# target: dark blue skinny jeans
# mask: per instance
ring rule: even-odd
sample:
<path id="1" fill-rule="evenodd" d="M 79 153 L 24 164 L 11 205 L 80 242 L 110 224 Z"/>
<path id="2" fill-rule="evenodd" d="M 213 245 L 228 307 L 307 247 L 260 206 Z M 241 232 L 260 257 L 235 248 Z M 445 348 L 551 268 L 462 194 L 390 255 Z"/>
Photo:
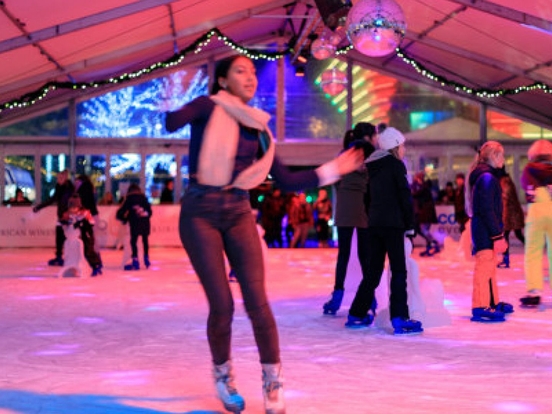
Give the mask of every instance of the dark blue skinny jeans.
<path id="1" fill-rule="evenodd" d="M 252 325 L 261 363 L 273 364 L 280 362 L 279 341 L 275 320 L 266 295 L 264 262 L 260 239 L 251 210 L 248 192 L 241 190 L 222 190 L 209 187 L 198 186 L 191 188 L 182 199 L 179 230 L 181 240 L 206 294 L 209 305 L 209 313 L 207 325 L 207 336 L 214 364 L 219 365 L 231 359 L 231 338 L 234 303 L 225 266 L 224 252 L 236 275 L 241 291 L 245 308 Z"/>

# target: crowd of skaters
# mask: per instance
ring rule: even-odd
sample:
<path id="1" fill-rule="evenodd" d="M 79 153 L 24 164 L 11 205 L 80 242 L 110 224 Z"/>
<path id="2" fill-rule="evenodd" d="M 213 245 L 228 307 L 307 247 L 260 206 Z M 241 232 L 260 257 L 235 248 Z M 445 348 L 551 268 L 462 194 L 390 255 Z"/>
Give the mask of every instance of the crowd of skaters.
<path id="1" fill-rule="evenodd" d="M 404 135 L 394 127 L 379 126 L 345 133 L 343 153 L 316 169 L 294 172 L 286 168 L 275 154 L 275 144 L 268 126 L 269 114 L 246 104 L 254 97 L 257 85 L 255 67 L 250 59 L 237 54 L 217 63 L 211 95 L 197 98 L 180 109 L 166 114 L 166 129 L 171 132 L 191 123 L 190 183 L 182 200 L 179 227 L 180 238 L 209 302 L 207 333 L 212 362 L 212 373 L 217 394 L 226 410 L 236 413 L 244 411 L 246 401 L 237 390 L 234 374 L 231 344 L 234 300 L 228 281 L 225 258 L 234 272 L 253 331 L 259 353 L 265 414 L 286 414 L 277 325 L 266 294 L 263 251 L 255 221 L 252 216 L 249 190 L 259 186 L 268 175 L 289 192 L 289 201 L 280 202 L 273 192 L 270 197 L 274 207 L 283 204 L 283 209 L 275 208 L 274 217 L 286 215 L 294 235 L 288 241 L 291 247 L 304 246 L 308 232 L 316 225 L 320 246 L 327 246 L 329 222 L 334 210 L 324 187 L 336 183 L 338 187 L 350 176 L 368 223 L 336 224 L 347 231 L 337 233 L 347 236 L 351 226 L 359 232 L 359 254 L 363 275 L 347 317 L 346 327 L 352 329 L 368 328 L 374 321 L 377 308 L 375 292 L 382 280 L 386 256 L 389 260 L 389 318 L 395 335 L 423 333 L 422 322 L 411 317 L 407 289 L 414 267 L 408 256 L 411 248 L 409 238 L 418 233 L 427 235 L 425 256 L 436 254 L 438 247 L 426 232 L 435 216 L 421 217 L 421 203 L 434 200 L 425 193 L 425 176 L 419 173 L 416 178 L 421 194 L 416 194 L 408 181 L 404 159 L 406 148 Z M 505 155 L 503 145 L 489 140 L 480 149 L 466 177 L 464 205 L 469 222 L 464 223 L 471 233 L 475 262 L 473 275 L 472 322 L 501 322 L 515 307 L 499 299 L 496 255 L 508 253 L 502 180 Z M 523 172 L 521 183 L 528 202 L 525 224 L 525 275 L 528 294 L 522 298 L 522 304 L 533 307 L 539 304 L 543 288 L 542 258 L 544 246 L 548 243 L 548 256 L 552 263 L 552 142 L 538 139 L 528 150 L 529 162 Z M 91 209 L 65 171 L 59 174 L 55 192 L 51 198 L 33 208 L 37 212 L 47 205 L 57 203 L 56 257 L 49 264 L 63 266 L 64 226 L 73 226 L 80 220 L 92 221 Z M 131 231 L 131 241 L 142 237 L 146 255 L 151 207 L 139 187 L 131 188 L 117 215 L 120 220 L 145 223 L 140 230 Z M 301 189 L 320 187 L 317 201 L 311 207 Z M 268 232 L 271 242 L 278 243 L 283 231 L 277 224 Z M 131 269 L 139 267 L 136 250 L 134 245 Z M 449 202 L 454 192 L 449 187 L 442 196 Z M 324 313 L 336 315 L 328 307 L 324 303 Z M 338 296 L 335 288 L 331 301 Z M 345 145 L 351 135 L 354 139 Z"/>
<path id="2" fill-rule="evenodd" d="M 52 205 L 56 205 L 55 242 L 55 257 L 48 261 L 48 265 L 61 267 L 60 276 L 85 276 L 86 270 L 85 261 L 91 270 L 90 276 L 95 277 L 103 274 L 103 263 L 101 258 L 100 249 L 94 237 L 94 227 L 98 220 L 99 214 L 94 186 L 90 178 L 84 174 L 77 175 L 73 183 L 68 169 L 58 172 L 56 179 L 56 185 L 51 196 L 32 207 L 33 212 L 38 213 L 44 208 Z M 138 255 L 137 241 L 140 236 L 143 244 L 143 262 L 146 268 L 150 266 L 148 237 L 150 232 L 151 205 L 145 195 L 137 184 L 130 184 L 126 194 L 121 201 L 116 216 L 123 226 L 127 224 L 130 230 L 128 237 L 132 252 L 131 263 L 123 265 L 125 270 L 140 270 Z M 113 204 L 111 193 L 107 193 L 99 204 L 108 205 Z M 31 204 L 21 202 L 21 206 Z"/>

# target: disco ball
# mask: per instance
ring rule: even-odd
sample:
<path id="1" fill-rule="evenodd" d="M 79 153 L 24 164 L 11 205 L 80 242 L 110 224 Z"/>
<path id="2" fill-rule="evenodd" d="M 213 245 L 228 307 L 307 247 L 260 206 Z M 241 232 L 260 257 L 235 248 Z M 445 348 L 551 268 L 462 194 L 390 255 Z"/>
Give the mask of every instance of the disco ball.
<path id="1" fill-rule="evenodd" d="M 406 32 L 406 25 L 403 11 L 399 5 L 393 0 L 361 0 L 354 5 L 349 12 L 346 25 L 347 31 L 347 35 L 353 46 L 357 50 L 361 53 L 373 57 L 379 57 L 388 55 L 394 52 L 399 45 Z"/>

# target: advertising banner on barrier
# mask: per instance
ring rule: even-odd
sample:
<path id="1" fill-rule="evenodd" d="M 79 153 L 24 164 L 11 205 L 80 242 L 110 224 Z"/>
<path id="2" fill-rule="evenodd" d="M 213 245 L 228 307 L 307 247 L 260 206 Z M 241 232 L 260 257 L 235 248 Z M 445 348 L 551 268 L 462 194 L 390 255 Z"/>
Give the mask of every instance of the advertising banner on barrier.
<path id="1" fill-rule="evenodd" d="M 33 213 L 31 206 L 18 206 L 16 207 L 6 207 L 1 209 L 0 236 L 0 247 L 55 247 L 56 206 L 46 207 L 37 213 Z M 180 209 L 180 205 L 154 205 L 152 209 L 150 246 L 157 247 L 181 247 L 178 231 L 178 224 Z M 129 233 L 124 231 L 123 225 L 115 217 L 118 206 L 98 206 L 99 214 L 95 228 L 95 235 L 97 242 L 101 248 L 111 248 L 122 245 L 121 237 Z M 459 226 L 456 222 L 453 206 L 443 205 L 436 207 L 438 223 L 431 225 L 431 231 L 436 240 L 442 244 L 447 235 L 457 242 L 460 238 Z M 415 245 L 424 245 L 424 240 L 418 235 L 415 240 Z M 510 241 L 517 245 L 516 240 Z"/>
<path id="2" fill-rule="evenodd" d="M 0 247 L 55 247 L 55 228 L 57 220 L 55 206 L 47 207 L 34 214 L 31 206 L 2 207 L 1 212 L 2 219 L 0 223 Z M 151 221 L 151 234 L 149 240 L 151 247 L 181 247 L 178 231 L 178 222 L 180 209 L 180 205 L 163 205 L 161 206 L 152 206 L 153 211 Z M 94 227 L 97 243 L 102 248 L 111 248 L 116 246 L 121 242 L 119 238 L 125 234 L 123 226 L 115 217 L 118 206 L 98 206 L 99 213 Z"/>

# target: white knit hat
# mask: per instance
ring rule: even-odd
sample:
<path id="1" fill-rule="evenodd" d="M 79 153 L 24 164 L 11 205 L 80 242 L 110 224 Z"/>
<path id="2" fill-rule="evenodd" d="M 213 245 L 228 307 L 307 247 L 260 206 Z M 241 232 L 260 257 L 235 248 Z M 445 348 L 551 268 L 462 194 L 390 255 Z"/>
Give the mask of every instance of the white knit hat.
<path id="1" fill-rule="evenodd" d="M 385 150 L 389 150 L 394 148 L 405 142 L 405 138 L 401 132 L 396 129 L 392 127 L 387 127 L 378 137 L 378 144 L 381 149 Z"/>

